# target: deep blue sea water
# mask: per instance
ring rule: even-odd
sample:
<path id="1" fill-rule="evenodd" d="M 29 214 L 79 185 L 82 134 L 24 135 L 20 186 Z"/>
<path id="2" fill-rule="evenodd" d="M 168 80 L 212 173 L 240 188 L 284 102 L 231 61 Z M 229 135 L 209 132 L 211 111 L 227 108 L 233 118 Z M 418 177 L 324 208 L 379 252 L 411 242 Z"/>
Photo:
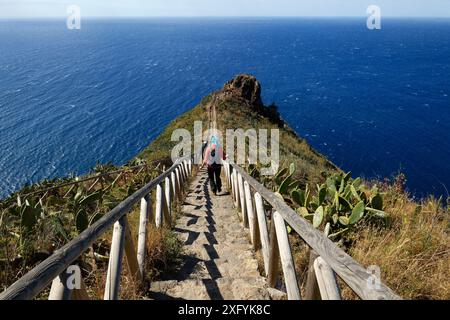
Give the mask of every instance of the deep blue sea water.
<path id="1" fill-rule="evenodd" d="M 252 73 L 262 82 L 264 103 L 275 102 L 290 125 L 314 147 L 344 169 L 366 177 L 389 177 L 400 170 L 407 174 L 409 189 L 419 195 L 430 193 L 447 196 L 450 178 L 450 20 L 383 20 L 383 30 L 371 31 L 365 28 L 365 19 L 155 19 L 151 20 L 83 20 L 80 31 L 67 30 L 65 21 L 0 21 L 0 196 L 4 196 L 28 182 L 75 173 L 86 173 L 97 161 L 124 164 L 150 143 L 171 120 L 197 104 L 203 96 L 222 87 L 223 83 L 239 73 Z"/>

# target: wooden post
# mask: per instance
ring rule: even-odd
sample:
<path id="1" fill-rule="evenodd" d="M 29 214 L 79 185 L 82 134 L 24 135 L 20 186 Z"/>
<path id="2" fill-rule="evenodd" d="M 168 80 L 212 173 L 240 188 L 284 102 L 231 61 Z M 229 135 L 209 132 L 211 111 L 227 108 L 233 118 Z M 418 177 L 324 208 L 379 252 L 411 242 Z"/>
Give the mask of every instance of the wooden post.
<path id="1" fill-rule="evenodd" d="M 270 231 L 270 239 L 269 256 L 268 279 L 268 286 L 274 288 L 278 280 L 279 266 L 279 262 L 280 260 L 278 244 L 275 226 L 273 216 L 272 217 Z"/>
<path id="2" fill-rule="evenodd" d="M 317 281 L 316 273 L 314 267 L 314 263 L 318 256 L 316 252 L 314 250 L 310 249 L 309 259 L 309 263 L 307 275 L 307 279 L 305 289 L 305 300 L 321 300 L 321 297 Z"/>
<path id="3" fill-rule="evenodd" d="M 282 266 L 288 298 L 290 300 L 301 300 L 300 292 L 299 288 L 293 259 L 290 246 L 286 227 L 285 222 L 282 216 L 277 212 L 275 212 L 273 218 L 275 226 L 277 236 L 278 244 Z"/>
<path id="4" fill-rule="evenodd" d="M 232 169 L 231 168 L 230 175 L 231 182 L 230 186 L 231 194 L 233 201 L 234 204 L 235 202 L 235 198 L 234 189 L 235 191 L 234 184 L 234 173 Z"/>
<path id="5" fill-rule="evenodd" d="M 225 170 L 226 180 L 228 188 L 229 189 L 231 189 L 231 185 L 230 172 L 230 166 L 228 162 L 224 162 L 224 166 Z"/>
<path id="6" fill-rule="evenodd" d="M 171 189 L 171 182 L 169 177 L 168 176 L 165 180 L 165 201 L 167 208 L 167 224 L 170 225 L 172 220 L 172 208 L 171 204 L 172 200 Z"/>
<path id="7" fill-rule="evenodd" d="M 237 197 L 236 195 L 237 191 L 236 178 L 235 180 L 236 174 L 236 173 L 234 170 L 231 174 L 232 184 L 232 196 L 235 207 L 236 208 L 238 208 Z"/>
<path id="8" fill-rule="evenodd" d="M 232 181 L 232 175 L 231 177 L 232 169 L 231 165 L 228 161 L 227 163 L 228 171 L 228 181 L 229 179 L 228 183 L 231 189 Z"/>
<path id="9" fill-rule="evenodd" d="M 179 168 L 180 176 L 180 188 L 184 195 L 184 186 L 186 179 L 185 180 L 184 170 L 181 164 L 180 164 Z"/>
<path id="10" fill-rule="evenodd" d="M 181 164 L 179 164 L 176 168 L 177 173 L 178 177 L 177 176 L 179 184 L 181 185 L 182 181 L 181 168 Z"/>
<path id="11" fill-rule="evenodd" d="M 185 171 L 184 164 L 182 161 L 180 164 L 180 171 L 182 179 L 181 180 L 183 184 L 186 180 L 186 176 Z"/>
<path id="12" fill-rule="evenodd" d="M 142 281 L 141 275 L 137 258 L 137 253 L 135 247 L 134 242 L 128 220 L 125 215 L 126 224 L 125 239 L 125 254 L 129 273 L 132 277 L 136 287 L 136 289 L 141 285 Z"/>
<path id="13" fill-rule="evenodd" d="M 235 175 L 235 181 L 236 193 L 235 191 L 236 197 L 236 208 L 239 210 L 240 210 L 241 206 L 240 197 L 239 183 L 238 174 L 236 170 Z M 242 220 L 241 212 L 239 211 L 239 214 Z"/>
<path id="14" fill-rule="evenodd" d="M 316 273 L 318 285 L 319 287 L 322 300 L 341 300 L 341 297 L 339 288 L 334 271 L 331 268 L 320 256 L 314 261 L 314 268 Z"/>
<path id="15" fill-rule="evenodd" d="M 179 167 L 180 177 L 180 186 L 182 191 L 184 192 L 184 188 L 185 178 L 184 169 L 182 164 L 181 163 Z"/>
<path id="16" fill-rule="evenodd" d="M 243 203 L 241 201 L 242 198 L 241 195 L 240 181 L 239 176 L 240 174 L 237 172 L 236 171 L 237 191 L 238 203 L 238 207 L 240 210 L 240 214 L 242 221 L 243 219 L 242 213 L 242 209 Z"/>
<path id="17" fill-rule="evenodd" d="M 171 218 L 169 210 L 169 208 L 167 205 L 166 199 L 165 192 L 163 192 L 162 196 L 162 200 L 163 218 L 162 223 L 168 226 L 171 226 Z"/>
<path id="18" fill-rule="evenodd" d="M 247 181 L 245 181 L 244 184 L 244 189 L 246 202 L 247 214 L 249 223 L 250 235 L 251 241 L 255 250 L 257 249 L 257 228 L 254 214 L 252 196 L 251 192 L 250 187 Z"/>
<path id="19" fill-rule="evenodd" d="M 223 185 L 224 187 L 226 183 L 227 187 L 228 187 L 228 185 L 227 181 L 228 183 L 227 172 L 226 163 L 224 162 L 222 162 L 223 172 L 224 173 L 225 181 L 223 181 Z"/>
<path id="20" fill-rule="evenodd" d="M 74 289 L 72 293 L 72 300 L 80 300 L 85 301 L 90 300 L 84 281 L 81 278 L 80 289 Z"/>
<path id="21" fill-rule="evenodd" d="M 189 171 L 188 162 L 186 161 L 184 161 L 184 165 L 187 178 L 188 179 L 190 175 Z"/>
<path id="22" fill-rule="evenodd" d="M 241 174 L 238 174 L 238 180 L 239 192 L 241 207 L 241 213 L 243 226 L 246 228 L 248 227 L 248 218 L 246 212 L 245 197 L 244 188 L 243 179 Z"/>
<path id="23" fill-rule="evenodd" d="M 123 254 L 124 250 L 125 235 L 126 225 L 126 218 L 124 215 L 120 220 L 115 223 L 114 228 L 108 268 L 106 284 L 104 296 L 104 300 L 118 300 L 120 287 L 120 280 Z"/>
<path id="24" fill-rule="evenodd" d="M 160 228 L 162 224 L 163 219 L 164 201 L 164 196 L 161 185 L 159 183 L 156 189 L 156 199 L 155 218 L 155 224 L 157 228 Z"/>
<path id="25" fill-rule="evenodd" d="M 230 187 L 231 199 L 233 199 L 233 204 L 237 205 L 236 204 L 236 200 L 234 196 L 234 188 L 233 173 L 230 173 L 231 183 L 230 182 Z"/>
<path id="26" fill-rule="evenodd" d="M 227 165 L 224 161 L 222 164 L 223 164 L 224 174 L 227 186 L 227 187 L 229 186 L 228 183 L 228 178 Z"/>
<path id="27" fill-rule="evenodd" d="M 144 273 L 145 265 L 146 252 L 147 236 L 147 230 L 148 222 L 151 216 L 152 207 L 150 197 L 149 195 L 148 195 L 141 199 L 140 218 L 139 229 L 137 258 L 139 267 L 139 271 L 142 279 L 146 278 L 145 277 Z"/>
<path id="28" fill-rule="evenodd" d="M 177 194 L 176 181 L 176 177 L 175 172 L 172 172 L 171 175 L 172 190 L 173 200 L 176 201 Z"/>
<path id="29" fill-rule="evenodd" d="M 182 185 L 181 180 L 179 167 L 177 167 L 175 171 L 176 175 L 176 176 L 177 194 L 180 202 L 181 201 L 182 201 L 183 196 L 182 195 Z"/>
<path id="30" fill-rule="evenodd" d="M 67 287 L 68 274 L 67 274 L 65 270 L 64 272 L 53 280 L 48 300 L 70 300 L 72 296 L 72 290 Z"/>
<path id="31" fill-rule="evenodd" d="M 180 166 L 179 164 L 176 170 L 177 172 L 177 176 L 180 190 L 182 191 L 183 179 L 182 171 L 181 167 L 181 163 Z"/>
<path id="32" fill-rule="evenodd" d="M 266 276 L 269 274 L 269 243 L 270 245 L 269 238 L 266 218 L 265 211 L 262 198 L 259 193 L 255 193 L 254 197 L 258 223 L 261 241 L 264 264 Z"/>

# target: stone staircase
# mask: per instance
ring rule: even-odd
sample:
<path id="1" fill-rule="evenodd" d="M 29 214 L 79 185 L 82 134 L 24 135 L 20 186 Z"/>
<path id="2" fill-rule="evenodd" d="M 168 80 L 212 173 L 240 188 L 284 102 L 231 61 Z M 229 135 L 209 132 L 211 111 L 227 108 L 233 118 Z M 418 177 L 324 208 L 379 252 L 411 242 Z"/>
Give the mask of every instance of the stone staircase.
<path id="1" fill-rule="evenodd" d="M 154 299 L 218 300 L 262 300 L 270 298 L 265 279 L 259 274 L 257 262 L 248 237 L 248 233 L 242 226 L 233 205 L 232 197 L 225 191 L 216 196 L 210 191 L 206 170 L 202 170 L 197 174 L 192 183 L 185 201 L 182 207 L 182 212 L 177 221 L 175 231 L 183 242 L 184 255 L 182 264 L 179 270 L 163 281 L 152 283 L 150 290 L 150 297 Z"/>

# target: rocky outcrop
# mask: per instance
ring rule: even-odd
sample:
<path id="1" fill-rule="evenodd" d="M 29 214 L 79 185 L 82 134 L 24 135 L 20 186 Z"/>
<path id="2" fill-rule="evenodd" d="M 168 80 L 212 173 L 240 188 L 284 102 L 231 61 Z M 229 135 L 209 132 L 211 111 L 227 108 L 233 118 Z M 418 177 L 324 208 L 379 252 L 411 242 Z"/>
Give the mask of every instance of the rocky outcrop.
<path id="1" fill-rule="evenodd" d="M 246 74 L 242 74 L 237 76 L 233 79 L 227 82 L 222 90 L 223 93 L 232 95 L 235 97 L 240 98 L 246 101 L 255 109 L 259 109 L 264 107 L 261 97 L 261 85 L 257 79 L 254 76 Z"/>
<path id="2" fill-rule="evenodd" d="M 233 105 L 238 104 L 244 108 L 247 107 L 272 121 L 282 127 L 284 126 L 284 122 L 281 118 L 276 105 L 264 106 L 261 96 L 262 87 L 260 83 L 254 76 L 247 74 L 241 74 L 226 83 L 224 87 L 219 91 L 213 94 L 212 104 L 217 104 L 221 103 L 226 105 L 231 102 Z"/>

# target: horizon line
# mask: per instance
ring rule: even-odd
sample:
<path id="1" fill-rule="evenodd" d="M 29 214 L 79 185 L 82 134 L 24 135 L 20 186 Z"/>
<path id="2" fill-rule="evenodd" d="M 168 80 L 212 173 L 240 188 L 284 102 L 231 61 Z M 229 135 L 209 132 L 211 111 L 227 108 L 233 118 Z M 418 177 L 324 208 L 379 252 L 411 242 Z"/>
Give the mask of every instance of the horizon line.
<path id="1" fill-rule="evenodd" d="M 369 16 L 363 15 L 348 15 L 350 16 L 343 15 L 331 16 L 326 15 L 314 16 L 305 15 L 303 16 L 299 15 L 295 16 L 282 15 L 278 16 L 212 16 L 203 15 L 195 16 L 140 16 L 136 15 L 122 16 L 88 16 L 81 17 L 84 19 L 159 19 L 194 19 L 198 18 L 215 19 L 278 19 L 306 18 L 315 19 L 326 18 L 324 19 L 333 18 L 366 18 Z M 27 16 L 5 17 L 0 16 L 0 20 L 10 20 L 21 19 L 25 20 L 40 19 L 66 19 L 66 16 Z M 398 16 L 391 15 L 382 17 L 384 19 L 406 19 L 410 18 L 417 19 L 450 19 L 450 16 Z"/>

